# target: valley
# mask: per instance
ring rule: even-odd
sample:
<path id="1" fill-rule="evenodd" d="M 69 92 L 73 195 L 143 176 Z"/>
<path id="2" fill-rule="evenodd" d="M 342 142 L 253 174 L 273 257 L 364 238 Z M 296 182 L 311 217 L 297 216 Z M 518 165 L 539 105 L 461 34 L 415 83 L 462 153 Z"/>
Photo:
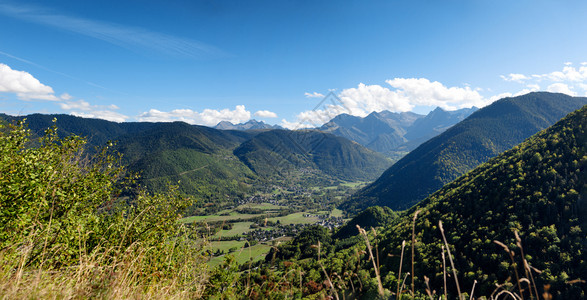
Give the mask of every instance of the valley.
<path id="1" fill-rule="evenodd" d="M 385 300 L 587 300 L 587 38 L 587 1 L 520 0 L 458 1 L 214 1 L 210 0 L 144 1 L 0 0 L 0 299 Z"/>
<path id="2" fill-rule="evenodd" d="M 398 296 L 409 291 L 399 287 L 409 276 L 400 277 L 408 262 L 403 260 L 407 246 L 412 248 L 411 260 L 414 298 L 440 290 L 453 297 L 461 294 L 461 287 L 486 296 L 498 291 L 533 296 L 538 289 L 568 299 L 584 296 L 585 247 L 586 145 L 587 98 L 540 92 L 500 100 L 484 108 L 451 114 L 437 109 L 425 117 L 404 114 L 404 143 L 390 151 L 376 151 L 347 138 L 316 129 L 290 130 L 266 128 L 259 122 L 248 124 L 262 129 L 244 130 L 248 125 L 221 124 L 229 131 L 180 123 L 118 123 L 67 116 L 27 115 L 25 125 L 7 125 L 0 134 L 4 141 L 3 186 L 3 242 L 10 247 L 12 239 L 27 237 L 13 234 L 37 226 L 54 229 L 29 232 L 29 236 L 41 232 L 64 249 L 60 257 L 86 257 L 78 245 L 87 245 L 106 257 L 102 245 L 123 251 L 113 255 L 125 260 L 128 253 L 154 251 L 139 268 L 182 270 L 182 260 L 188 260 L 206 276 L 204 297 L 248 298 L 260 295 L 284 297 L 293 294 L 310 297 L 342 296 L 370 298 Z M 383 139 L 380 127 L 364 124 L 395 114 L 373 114 L 363 119 L 341 116 L 328 126 L 339 132 L 367 133 L 371 127 L 375 141 Z M 450 248 L 458 267 L 452 266 L 457 287 L 446 286 L 444 250 Z M 418 146 L 407 129 L 438 134 Z M 464 119 L 451 126 L 439 127 L 442 114 Z M 512 279 L 512 270 L 536 277 L 535 282 Z M 47 250 L 36 240 L 30 264 Z M 2 116 L 2 124 L 14 124 L 26 117 Z M 389 155 L 401 149 L 408 153 L 396 161 Z M 48 199 L 58 202 L 56 223 Z M 84 228 L 94 229 L 84 235 L 72 234 Z M 517 260 L 509 249 L 520 252 L 521 262 Z M 512 263 L 498 250 L 506 248 Z M 351 131 L 341 130 L 347 120 Z M 36 226 L 26 223 L 34 218 Z M 424 131 L 425 124 L 435 124 Z M 26 163 L 11 163 L 20 159 Z"/>
<path id="3" fill-rule="evenodd" d="M 359 182 L 354 183 L 343 183 L 336 186 L 304 188 L 300 186 L 296 188 L 283 189 L 276 186 L 271 186 L 272 190 L 265 194 L 259 193 L 234 202 L 234 205 L 226 205 L 213 214 L 206 213 L 205 209 L 201 211 L 191 211 L 194 215 L 181 219 L 180 222 L 197 228 L 203 238 L 210 241 L 210 246 L 207 252 L 211 267 L 220 264 L 223 260 L 225 254 L 233 254 L 238 263 L 254 262 L 263 261 L 270 248 L 290 240 L 303 230 L 307 225 L 318 225 L 333 230 L 345 224 L 349 216 L 336 207 L 340 201 L 367 183 Z"/>

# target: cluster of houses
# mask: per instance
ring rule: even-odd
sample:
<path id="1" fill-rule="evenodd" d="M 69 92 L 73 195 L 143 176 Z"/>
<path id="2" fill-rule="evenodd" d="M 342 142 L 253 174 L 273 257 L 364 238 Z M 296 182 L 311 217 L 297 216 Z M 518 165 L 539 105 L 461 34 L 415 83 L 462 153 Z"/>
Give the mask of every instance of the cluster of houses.
<path id="1" fill-rule="evenodd" d="M 284 225 L 280 224 L 273 225 L 271 229 L 259 227 L 247 232 L 244 232 L 241 240 L 257 241 L 261 242 L 266 241 L 270 241 L 277 238 L 288 236 L 295 236 L 307 226 L 312 225 L 319 225 L 327 228 L 331 230 L 344 225 L 345 220 L 341 217 L 335 217 L 328 215 L 317 215 L 305 214 L 304 217 L 316 217 L 320 220 L 312 224 L 309 223 L 305 224 L 288 224 Z"/>

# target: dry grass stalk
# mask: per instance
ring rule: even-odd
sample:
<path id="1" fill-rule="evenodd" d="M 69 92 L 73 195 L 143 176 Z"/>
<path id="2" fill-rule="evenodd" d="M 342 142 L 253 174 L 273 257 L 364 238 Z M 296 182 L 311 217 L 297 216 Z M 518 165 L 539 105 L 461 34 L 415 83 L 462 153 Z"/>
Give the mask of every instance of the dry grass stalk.
<path id="1" fill-rule="evenodd" d="M 368 251 L 369 251 L 370 259 L 372 261 L 375 272 L 378 285 L 378 294 L 382 296 L 384 295 L 384 291 L 379 272 L 379 270 L 377 267 L 375 259 L 373 255 L 371 246 L 369 240 L 368 236 L 365 230 L 363 229 L 358 225 L 356 225 L 358 229 L 361 234 L 365 239 Z"/>
<path id="2" fill-rule="evenodd" d="M 445 236 L 443 227 L 442 225 L 442 221 L 439 220 L 439 228 L 441 232 L 447 251 L 449 258 L 455 281 L 456 287 L 457 287 L 458 299 L 461 300 L 462 298 L 460 287 L 457 276 L 456 268 L 455 268 L 450 249 Z"/>
<path id="3" fill-rule="evenodd" d="M 415 273 L 414 269 L 415 259 L 414 260 L 415 252 L 415 222 L 417 218 L 417 216 L 420 212 L 422 210 L 417 210 L 414 214 L 413 218 L 412 227 L 412 238 L 411 251 L 412 249 L 411 258 L 411 267 L 412 265 L 411 271 L 412 275 L 411 290 L 411 296 L 414 297 L 415 290 L 414 279 Z"/>
<path id="4" fill-rule="evenodd" d="M 502 294 L 506 294 L 510 296 L 512 298 L 516 300 L 517 299 L 522 299 L 519 296 L 511 292 L 506 290 L 503 290 L 499 292 L 495 297 L 495 299 L 499 299 L 499 296 Z"/>
<path id="5" fill-rule="evenodd" d="M 583 284 L 587 282 L 586 281 L 581 279 L 574 279 L 576 280 L 571 280 L 564 283 L 568 284 L 583 283 Z"/>
<path id="6" fill-rule="evenodd" d="M 525 273 L 528 278 L 529 276 L 531 280 L 530 295 L 532 300 L 534 298 L 532 292 L 534 292 L 536 296 L 537 299 L 539 299 L 539 295 L 536 286 L 532 273 L 530 266 L 527 261 L 524 254 L 520 236 L 519 235 L 517 230 L 514 231 L 514 232 L 517 244 L 518 248 L 519 247 L 524 266 Z"/>
<path id="7" fill-rule="evenodd" d="M 326 277 L 327 281 L 328 282 L 332 292 L 337 300 L 339 299 L 338 294 L 336 291 L 334 286 L 328 274 L 325 269 L 320 260 L 320 252 L 321 244 L 319 240 L 317 245 L 311 245 L 311 248 L 317 248 L 318 250 L 318 263 Z"/>
<path id="8" fill-rule="evenodd" d="M 62 250 L 58 247 L 45 248 L 45 239 L 39 235 L 39 231 L 33 231 L 22 244 L 16 244 L 0 251 L 0 298 L 7 299 L 38 298 L 42 299 L 49 298 L 67 299 L 78 298 L 126 299 L 153 298 L 186 299 L 201 297 L 204 291 L 207 273 L 203 264 L 195 264 L 185 256 L 174 272 L 165 275 L 158 272 L 151 274 L 145 274 L 145 269 L 153 249 L 144 246 L 139 243 L 134 243 L 124 248 L 113 246 L 108 248 L 98 245 L 88 254 L 84 239 L 80 239 L 78 250 L 78 259 L 70 265 L 56 269 L 45 267 L 50 264 L 45 260 Z M 37 256 L 44 259 L 35 267 L 26 264 L 30 257 L 30 252 L 35 246 L 35 240 L 44 252 Z M 170 263 L 178 250 L 174 241 L 162 259 Z"/>
<path id="9" fill-rule="evenodd" d="M 429 284 L 429 278 L 426 276 L 424 276 L 426 287 L 426 292 L 431 300 L 433 300 L 433 293 L 431 291 Z"/>
<path id="10" fill-rule="evenodd" d="M 520 278 L 517 269 L 517 265 L 515 262 L 514 257 L 515 253 L 509 249 L 509 247 L 500 241 L 494 240 L 494 244 L 495 243 L 503 248 L 505 252 L 507 252 L 511 259 L 515 274 L 518 287 L 520 293 L 520 297 L 522 300 L 524 299 L 523 294 L 523 290 L 522 290 Z"/>
<path id="11" fill-rule="evenodd" d="M 443 273 L 444 291 L 444 299 L 448 299 L 447 296 L 447 284 L 446 267 L 446 262 L 444 249 L 444 245 L 442 245 L 442 251 L 443 269 Z"/>
<path id="12" fill-rule="evenodd" d="M 473 298 L 475 288 L 477 281 L 478 280 L 474 280 L 474 283 L 471 291 L 470 298 L 469 300 L 472 300 Z"/>
<path id="13" fill-rule="evenodd" d="M 399 300 L 400 298 L 401 293 L 400 288 L 400 283 L 403 260 L 403 257 L 405 245 L 405 240 L 403 240 L 402 243 L 402 247 L 400 259 L 400 263 L 398 275 L 397 279 L 398 281 L 397 288 L 397 292 L 396 294 L 398 298 Z"/>
<path id="14" fill-rule="evenodd" d="M 400 290 L 398 297 L 398 299 L 401 299 L 401 295 L 403 292 L 405 284 L 405 282 L 407 278 L 410 274 L 410 272 L 407 272 L 402 282 Z"/>
<path id="15" fill-rule="evenodd" d="M 551 296 L 553 295 L 549 293 L 550 287 L 551 287 L 550 284 L 546 284 L 545 286 L 544 284 L 544 291 L 542 295 L 544 300 L 550 300 L 554 297 Z"/>

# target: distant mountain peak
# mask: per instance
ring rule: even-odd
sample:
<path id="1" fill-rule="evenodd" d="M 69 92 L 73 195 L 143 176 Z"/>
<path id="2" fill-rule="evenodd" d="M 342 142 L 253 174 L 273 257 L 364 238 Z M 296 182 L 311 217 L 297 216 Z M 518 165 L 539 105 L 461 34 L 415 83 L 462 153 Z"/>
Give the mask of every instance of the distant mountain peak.
<path id="1" fill-rule="evenodd" d="M 273 129 L 284 129 L 280 126 L 276 125 L 271 125 L 267 124 L 262 121 L 254 120 L 256 119 L 252 119 L 244 123 L 236 124 L 236 125 L 228 121 L 222 121 L 212 128 L 223 130 L 252 130 Z"/>
<path id="2" fill-rule="evenodd" d="M 408 208 L 464 173 L 502 152 L 520 143 L 525 139 L 556 122 L 567 114 L 587 104 L 587 97 L 572 97 L 564 94 L 542 93 L 535 93 L 499 100 L 477 111 L 454 126 L 446 123 L 450 128 L 437 128 L 444 131 L 423 143 L 393 165 L 377 180 L 354 195 L 349 202 L 351 206 L 365 207 L 372 205 L 384 205 L 396 210 Z M 421 134 L 438 129 L 426 123 L 443 125 L 435 120 L 441 111 L 437 109 L 424 118 L 418 119 L 409 132 Z M 452 118 L 459 118 L 458 110 L 446 115 Z M 463 110 L 470 112 L 473 108 Z"/>
<path id="3" fill-rule="evenodd" d="M 373 111 L 364 118 L 347 114 L 340 114 L 319 128 L 319 130 L 337 135 L 354 141 L 375 151 L 394 156 L 398 153 L 404 153 L 416 147 L 421 143 L 434 136 L 462 120 L 475 110 L 469 109 L 462 109 L 452 112 L 448 112 L 438 107 L 426 116 L 410 112 Z M 418 123 L 418 126 L 413 126 Z"/>

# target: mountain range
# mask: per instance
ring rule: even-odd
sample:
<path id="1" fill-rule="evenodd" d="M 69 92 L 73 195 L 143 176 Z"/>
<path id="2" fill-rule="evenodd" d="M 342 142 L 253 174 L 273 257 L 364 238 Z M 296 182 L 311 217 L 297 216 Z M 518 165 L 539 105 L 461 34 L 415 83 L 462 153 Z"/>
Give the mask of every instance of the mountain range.
<path id="1" fill-rule="evenodd" d="M 210 202 L 216 202 L 243 195 L 254 182 L 271 180 L 291 183 L 297 180 L 316 183 L 333 184 L 342 180 L 357 181 L 370 181 L 375 179 L 392 163 L 389 159 L 356 143 L 340 137 L 314 130 L 293 131 L 281 130 L 222 130 L 180 122 L 164 123 L 118 123 L 102 120 L 82 118 L 68 115 L 50 115 L 34 114 L 29 116 L 15 117 L 0 114 L 0 118 L 10 122 L 25 119 L 33 134 L 40 135 L 57 120 L 58 134 L 62 136 L 77 135 L 87 138 L 90 149 L 105 145 L 108 140 L 117 141 L 116 151 L 122 154 L 122 162 L 130 170 L 141 174 L 140 183 L 155 192 L 161 190 L 169 183 L 178 183 L 182 192 Z"/>
<path id="2" fill-rule="evenodd" d="M 375 205 L 388 206 L 395 210 L 407 209 L 454 179 L 502 152 L 520 143 L 526 138 L 551 125 L 569 113 L 587 104 L 587 98 L 541 92 L 536 92 L 517 97 L 501 99 L 477 111 L 464 120 L 448 129 L 444 132 L 422 144 L 389 168 L 373 183 L 353 195 L 343 208 L 363 208 Z"/>
<path id="3" fill-rule="evenodd" d="M 307 179 L 332 183 L 338 181 L 375 181 L 354 195 L 340 207 L 347 209 L 360 209 L 375 205 L 388 206 L 397 211 L 408 208 L 451 181 L 494 156 L 516 145 L 529 136 L 551 125 L 569 112 L 587 103 L 587 98 L 571 97 L 563 94 L 531 93 L 523 96 L 502 99 L 471 114 L 476 108 L 449 112 L 437 108 L 426 116 L 409 113 L 374 112 L 365 118 L 343 115 L 338 116 L 318 130 L 302 130 L 294 131 L 270 129 L 246 130 L 221 130 L 179 122 L 169 123 L 116 123 L 102 120 L 81 118 L 68 115 L 47 115 L 35 114 L 24 117 L 0 116 L 9 122 L 25 118 L 33 134 L 41 135 L 56 117 L 60 136 L 76 134 L 87 138 L 90 146 L 102 146 L 109 140 L 118 140 L 117 150 L 123 154 L 123 162 L 130 170 L 142 173 L 144 185 L 156 191 L 169 182 L 180 182 L 181 191 L 207 199 L 220 200 L 242 194 L 257 180 Z M 403 149 L 407 151 L 421 139 L 443 132 L 422 144 L 392 166 L 390 159 L 360 144 L 380 145 L 380 149 Z M 353 136 L 353 141 L 333 134 Z M 462 121 L 452 126 L 457 120 L 467 117 Z M 259 122 L 250 121 L 251 127 Z"/>
<path id="4" fill-rule="evenodd" d="M 223 130 L 254 130 L 275 129 L 284 129 L 278 125 L 270 125 L 263 122 L 255 120 L 256 119 L 252 119 L 244 123 L 236 124 L 236 125 L 228 121 L 222 121 L 212 128 Z"/>
<path id="5" fill-rule="evenodd" d="M 387 155 L 391 157 L 398 157 L 414 149 L 420 144 L 444 131 L 462 120 L 478 109 L 474 107 L 451 111 L 446 111 L 438 107 L 427 115 L 422 115 L 410 112 L 395 113 L 387 111 L 373 112 L 364 118 L 345 114 L 339 115 L 317 129 L 352 140 L 370 149 Z"/>

